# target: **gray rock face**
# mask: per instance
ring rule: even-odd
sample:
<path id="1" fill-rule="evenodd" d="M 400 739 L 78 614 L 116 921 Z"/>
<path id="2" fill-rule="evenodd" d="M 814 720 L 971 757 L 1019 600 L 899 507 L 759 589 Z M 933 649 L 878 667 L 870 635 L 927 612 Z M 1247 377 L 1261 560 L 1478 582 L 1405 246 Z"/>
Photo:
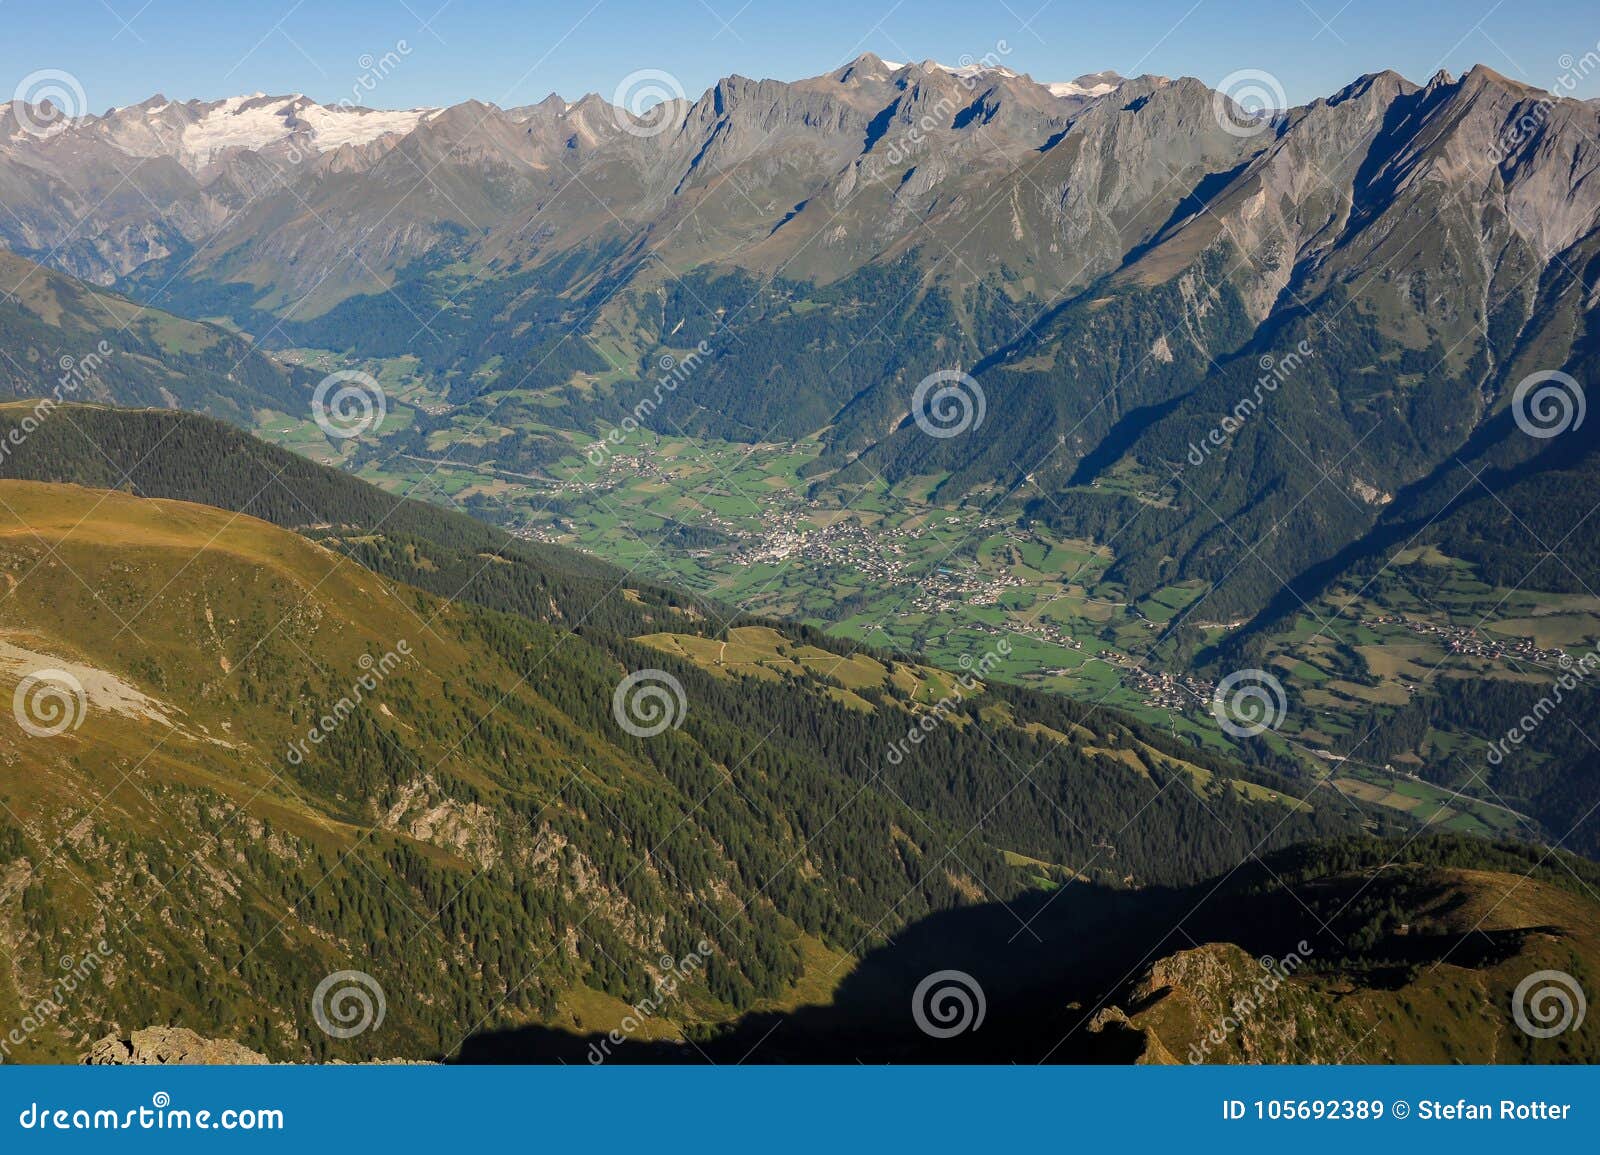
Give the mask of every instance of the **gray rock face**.
<path id="1" fill-rule="evenodd" d="M 265 1056 L 230 1040 L 205 1039 L 187 1028 L 153 1027 L 134 1031 L 125 1039 L 110 1035 L 96 1043 L 80 1061 L 85 1065 L 263 1065 L 269 1063 Z"/>
<path id="2" fill-rule="evenodd" d="M 301 96 L 253 96 L 213 102 L 152 100 L 35 136 L 8 105 L 0 117 L 0 244 L 104 284 L 150 264 L 181 261 L 184 281 L 255 285 L 260 309 L 312 315 L 352 295 L 381 291 L 406 266 L 447 255 L 527 268 L 584 246 L 650 250 L 677 269 L 709 260 L 823 282 L 918 247 L 942 257 L 941 277 L 964 281 L 996 269 L 1050 297 L 1081 287 L 1141 252 L 1145 271 L 1186 261 L 1222 229 L 1262 271 L 1256 283 L 1241 286 L 1255 315 L 1269 308 L 1296 268 L 1321 263 L 1382 215 L 1383 206 L 1428 183 L 1477 206 L 1547 261 L 1595 228 L 1600 189 L 1595 173 L 1600 106 L 1542 93 L 1478 66 L 1458 81 L 1442 73 L 1421 88 L 1392 73 L 1376 73 L 1242 135 L 1222 127 L 1218 95 L 1197 80 L 1097 74 L 1046 84 L 1000 66 L 891 65 L 869 53 L 833 73 L 793 82 L 726 77 L 697 98 L 673 99 L 641 119 L 593 94 L 570 104 L 556 97 L 509 111 L 473 100 L 444 109 L 381 111 L 320 106 Z"/>
<path id="3" fill-rule="evenodd" d="M 570 104 L 553 95 L 537 104 L 506 110 L 472 100 L 444 109 L 382 111 L 324 106 L 297 95 L 172 102 L 160 96 L 40 134 L 26 131 L 27 109 L 0 108 L 0 194 L 11 211 L 0 224 L 0 243 L 88 280 L 107 284 L 149 262 L 197 248 L 195 279 L 267 281 L 266 308 L 280 308 L 315 288 L 323 304 L 380 287 L 389 272 L 463 239 L 498 255 L 520 241 L 531 214 L 561 231 L 567 246 L 622 228 L 666 231 L 692 214 L 715 229 L 720 216 L 740 249 L 761 241 L 796 203 L 824 190 L 860 157 L 908 137 L 960 152 L 963 172 L 1015 157 L 1064 129 L 1070 116 L 1112 90 L 1121 78 L 1098 77 L 1084 90 L 1058 85 L 1064 94 L 1000 67 L 950 70 L 932 63 L 890 66 L 870 54 L 831 74 L 790 83 L 728 76 L 695 100 L 685 96 L 642 120 L 593 93 Z"/>

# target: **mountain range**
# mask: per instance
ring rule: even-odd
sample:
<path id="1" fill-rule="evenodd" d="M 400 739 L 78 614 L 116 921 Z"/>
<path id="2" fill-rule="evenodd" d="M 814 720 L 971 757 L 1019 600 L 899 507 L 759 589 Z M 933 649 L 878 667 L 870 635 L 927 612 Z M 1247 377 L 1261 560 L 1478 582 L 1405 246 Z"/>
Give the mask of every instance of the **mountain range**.
<path id="1" fill-rule="evenodd" d="M 14 962 L 0 986 L 0 1019 L 26 1018 L 61 960 L 103 942 L 116 961 L 75 1008 L 28 1038 L 26 1058 L 62 1059 L 147 1027 L 190 1029 L 276 1059 L 583 1059 L 693 955 L 695 973 L 622 1060 L 736 1059 L 759 1040 L 766 1059 L 1060 1061 L 1421 1061 L 1592 1058 L 1591 1034 L 1533 1043 L 1500 1013 L 1524 971 L 1554 968 L 1593 982 L 1595 885 L 1600 791 L 1582 722 L 1600 701 L 1579 683 L 1567 723 L 1533 727 L 1487 766 L 1478 747 L 1531 713 L 1583 642 L 1600 643 L 1597 424 L 1583 421 L 1583 384 L 1600 378 L 1600 109 L 1478 69 L 1421 83 L 1378 72 L 1303 107 L 1258 110 L 1196 80 L 1103 73 L 1043 84 L 994 62 L 898 64 L 870 55 L 796 83 L 738 77 L 638 110 L 601 98 L 385 111 L 260 94 L 210 101 L 151 100 L 38 130 L 31 109 L 0 110 L 0 480 L 0 677 L 19 699 L 42 668 L 80 687 L 67 731 L 0 735 L 0 936 Z M 1185 676 L 1274 669 L 1293 685 L 1294 748 L 1215 740 L 1040 688 L 837 637 L 851 594 L 796 622 L 763 615 L 371 485 L 398 458 L 583 490 L 583 451 L 631 429 L 746 452 L 806 445 L 805 499 L 852 501 L 869 486 L 1083 545 L 1124 607 L 1182 588 L 1187 601 L 1147 627 L 1143 659 Z M 1498 662 L 1440 677 L 1338 616 L 1356 601 L 1472 636 L 1518 591 L 1563 628 L 1564 666 Z M 349 365 L 394 394 L 395 418 L 365 437 L 297 440 L 319 463 L 248 434 L 308 426 L 318 378 Z M 994 1025 L 935 1052 L 902 1010 L 928 973 L 958 965 L 994 996 Z M 351 963 L 390 994 L 385 1029 L 345 1042 L 301 1013 L 322 979 Z M 1420 836 L 1414 784 L 1492 804 L 1521 842 Z M 1282 979 L 1285 1004 L 1209 1047 L 1207 1030 L 1256 985 L 1253 957 L 1300 946 L 1315 963 Z M 645 738 L 624 724 L 614 695 L 643 674 L 663 678 L 672 725 Z M 936 372 L 960 382 L 961 425 L 930 433 L 925 385 Z M 704 555 L 719 531 L 678 521 L 662 545 Z M 465 507 L 522 529 L 489 487 Z"/>
<path id="2" fill-rule="evenodd" d="M 263 342 L 414 359 L 445 384 L 454 410 L 412 428 L 412 444 L 531 394 L 573 428 L 600 429 L 631 411 L 658 355 L 710 345 L 694 379 L 647 419 L 657 428 L 742 440 L 820 436 L 841 479 L 944 473 L 943 495 L 1023 491 L 1043 516 L 1102 533 L 1149 504 L 1119 565 L 1133 586 L 1224 577 L 1235 540 L 1269 539 L 1212 602 L 1217 617 L 1260 614 L 1273 591 L 1416 510 L 1419 493 L 1450 486 L 1452 463 L 1517 468 L 1549 446 L 1496 435 L 1520 377 L 1583 357 L 1600 184 L 1595 178 L 1600 106 L 1541 93 L 1482 68 L 1418 86 L 1390 72 L 1364 77 L 1327 99 L 1241 124 L 1227 98 L 1190 79 L 1100 77 L 1087 84 L 1045 86 L 1000 67 L 892 66 L 869 54 L 830 74 L 794 83 L 727 78 L 696 100 L 665 103 L 644 122 L 594 96 L 506 110 L 479 104 L 382 114 L 271 96 L 182 105 L 159 98 L 48 134 L 0 133 L 0 185 L 13 212 L 0 234 L 14 251 L 188 316 L 225 317 Z M 928 371 L 964 364 L 986 394 L 983 435 L 930 440 L 909 419 L 912 388 Z M 1185 466 L 1193 447 L 1257 387 L 1261 364 L 1304 349 L 1270 405 L 1200 469 Z M 482 453 L 525 468 L 553 451 L 515 423 Z"/>
<path id="3" fill-rule="evenodd" d="M 852 494 L 868 483 L 926 486 L 933 501 L 1002 509 L 1069 539 L 1114 544 L 1106 579 L 1129 605 L 1178 588 L 1200 594 L 1151 641 L 1162 664 L 1213 672 L 1288 661 L 1276 639 L 1302 622 L 1337 635 L 1329 609 L 1403 581 L 1409 598 L 1440 604 L 1386 560 L 1400 547 L 1442 550 L 1496 587 L 1591 598 L 1600 580 L 1582 496 L 1595 480 L 1594 425 L 1572 420 L 1560 437 L 1526 435 L 1513 405 L 1519 384 L 1543 372 L 1592 381 L 1600 104 L 1557 97 L 1482 68 L 1417 84 L 1385 71 L 1300 107 L 1253 114 L 1195 79 L 1098 75 L 1043 85 L 996 62 L 903 65 L 866 54 L 831 73 L 791 83 L 729 76 L 696 99 L 670 99 L 638 115 L 594 95 L 504 110 L 480 103 L 388 113 L 267 96 L 179 104 L 160 97 L 38 134 L 0 132 L 1 237 L 15 252 L 154 308 L 223 324 L 290 362 L 328 356 L 393 367 L 431 397 L 380 438 L 336 447 L 350 468 L 402 460 L 485 467 L 504 480 L 571 473 L 575 447 L 635 421 L 660 434 L 748 444 L 815 440 L 812 493 Z M 930 438 L 914 418 L 917 383 L 958 366 L 981 391 L 981 428 Z M 191 402 L 228 420 L 307 411 L 283 390 L 295 366 Z M 1586 750 L 1548 783 L 1494 789 L 1558 836 Z M 1336 727 L 1328 744 L 1350 753 L 1366 734 L 1399 732 L 1384 712 Z M 1412 747 L 1442 785 L 1478 788 Z M 7 275 L 19 306 L 45 273 Z M 519 514 L 483 498 L 474 511 L 511 523 Z"/>

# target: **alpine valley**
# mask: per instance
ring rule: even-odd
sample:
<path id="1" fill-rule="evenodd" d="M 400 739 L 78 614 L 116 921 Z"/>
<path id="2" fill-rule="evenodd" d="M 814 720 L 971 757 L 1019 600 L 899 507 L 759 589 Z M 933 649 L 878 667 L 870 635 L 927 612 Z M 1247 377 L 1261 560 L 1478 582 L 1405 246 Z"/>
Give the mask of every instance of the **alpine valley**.
<path id="1" fill-rule="evenodd" d="M 1600 108 L 1478 68 L 1417 83 L 1385 71 L 1298 108 L 1251 112 L 1196 79 L 1099 74 L 1041 83 L 1001 62 L 899 64 L 869 54 L 800 82 L 731 78 L 635 112 L 596 97 L 384 111 L 285 95 L 144 103 L 71 118 L 12 103 L 0 125 L 0 681 L 20 724 L 0 726 L 0 1015 L 6 1062 L 134 1055 L 157 1041 L 299 1061 L 1596 1062 L 1600 1034 L 1518 1032 L 1508 1012 L 1529 973 L 1555 971 L 1600 990 L 1600 690 L 1600 422 L 1584 421 L 1584 386 L 1600 382 Z M 986 1029 L 944 1038 L 907 1012 L 931 975 L 955 968 L 987 998 Z M 307 1012 L 328 979 L 354 970 L 379 989 L 381 1029 L 343 1035 Z M 640 727 L 619 703 L 649 674 L 669 724 Z M 77 687 L 43 727 L 30 694 Z"/>

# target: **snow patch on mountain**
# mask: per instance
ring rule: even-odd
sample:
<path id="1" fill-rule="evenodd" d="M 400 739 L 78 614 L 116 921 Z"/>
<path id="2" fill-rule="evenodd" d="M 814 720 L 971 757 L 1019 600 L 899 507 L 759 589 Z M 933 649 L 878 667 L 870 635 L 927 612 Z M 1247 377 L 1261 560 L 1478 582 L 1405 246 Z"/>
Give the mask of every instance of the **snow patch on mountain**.
<path id="1" fill-rule="evenodd" d="M 1042 83 L 1042 87 L 1057 97 L 1097 98 L 1113 91 L 1124 82 L 1124 78 L 1113 71 L 1107 70 L 1082 76 L 1072 81 Z M 986 75 L 1017 79 L 1021 74 L 1003 66 L 987 64 L 981 62 L 952 66 L 935 61 L 927 61 L 921 67 L 934 68 L 961 79 L 973 79 Z M 892 73 L 911 66 L 905 63 L 883 60 L 882 66 Z"/>
<path id="2" fill-rule="evenodd" d="M 1015 72 L 1002 66 L 977 63 L 952 66 L 935 61 L 926 61 L 923 67 L 934 68 L 956 77 L 964 79 L 974 78 L 986 74 L 991 74 L 1011 78 L 1018 76 Z M 891 72 L 897 72 L 910 65 L 883 60 L 883 66 Z"/>
<path id="3" fill-rule="evenodd" d="M 1048 82 L 1043 86 L 1053 95 L 1059 97 L 1079 96 L 1084 97 L 1098 97 L 1113 91 L 1119 86 L 1115 83 L 1103 82 L 1085 85 L 1073 80 L 1069 82 Z"/>
<path id="4" fill-rule="evenodd" d="M 327 151 L 348 144 L 365 144 L 386 135 L 408 133 L 439 110 L 430 108 L 418 108 L 402 110 L 377 110 L 331 107 L 311 103 L 299 113 L 300 119 L 310 125 L 315 143 L 319 151 Z"/>
<path id="5" fill-rule="evenodd" d="M 391 134 L 407 134 L 438 109 L 375 110 L 366 108 L 320 105 L 300 95 L 273 98 L 258 94 L 230 97 L 206 109 L 200 117 L 182 130 L 182 150 L 194 166 L 205 167 L 220 153 L 234 149 L 261 150 L 296 139 L 314 153 L 327 152 L 347 144 L 366 144 Z"/>

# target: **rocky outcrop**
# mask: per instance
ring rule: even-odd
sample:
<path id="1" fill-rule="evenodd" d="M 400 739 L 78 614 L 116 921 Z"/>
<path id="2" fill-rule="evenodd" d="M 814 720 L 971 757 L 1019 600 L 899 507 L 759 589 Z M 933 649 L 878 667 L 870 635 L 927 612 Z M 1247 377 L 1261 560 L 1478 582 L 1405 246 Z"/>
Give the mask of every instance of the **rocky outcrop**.
<path id="1" fill-rule="evenodd" d="M 151 1027 L 132 1032 L 127 1039 L 112 1033 L 98 1042 L 79 1058 L 82 1065 L 266 1065 L 272 1062 L 267 1057 L 232 1040 L 204 1038 L 188 1028 L 170 1027 Z M 428 1065 L 420 1060 L 391 1058 L 374 1060 L 363 1065 Z M 341 1060 L 332 1060 L 334 1065 L 343 1065 Z"/>
<path id="2" fill-rule="evenodd" d="M 184 1027 L 152 1027 L 133 1031 L 127 1039 L 112 1034 L 96 1043 L 80 1060 L 85 1065 L 264 1065 L 269 1061 L 265 1056 L 231 1040 L 207 1039 Z"/>

